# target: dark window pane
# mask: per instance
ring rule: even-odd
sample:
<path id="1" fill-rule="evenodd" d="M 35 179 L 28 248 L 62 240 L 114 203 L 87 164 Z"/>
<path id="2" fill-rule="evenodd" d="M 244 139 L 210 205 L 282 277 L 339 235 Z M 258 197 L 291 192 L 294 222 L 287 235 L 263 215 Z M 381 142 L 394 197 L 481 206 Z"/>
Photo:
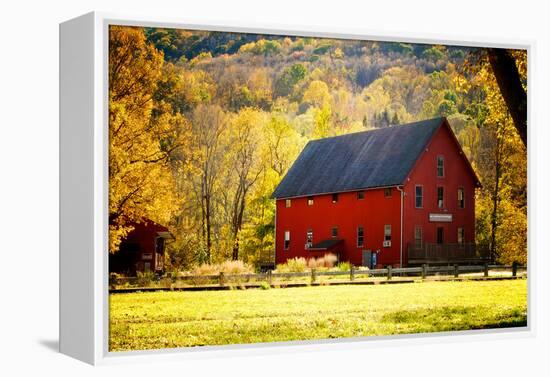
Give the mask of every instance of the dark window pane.
<path id="1" fill-rule="evenodd" d="M 415 189 L 415 207 L 418 208 L 422 208 L 423 206 L 423 190 L 422 186 L 416 186 Z"/>
<path id="2" fill-rule="evenodd" d="M 444 238 L 443 229 L 442 227 L 438 227 L 437 230 L 437 242 L 438 244 L 442 244 L 444 242 Z"/>
<path id="3" fill-rule="evenodd" d="M 444 188 L 442 187 L 438 187 L 437 190 L 437 205 L 440 209 L 444 208 Z"/>
<path id="4" fill-rule="evenodd" d="M 360 225 L 357 229 L 357 245 L 358 247 L 362 247 L 364 244 L 364 228 L 361 226 Z"/>
<path id="5" fill-rule="evenodd" d="M 459 208 L 463 209 L 465 204 L 464 195 L 464 190 L 463 188 L 459 188 L 458 191 L 458 208 Z"/>
<path id="6" fill-rule="evenodd" d="M 444 160 L 443 156 L 438 156 L 437 159 L 437 176 L 440 177 L 444 177 Z"/>
<path id="7" fill-rule="evenodd" d="M 289 247 L 290 243 L 290 231 L 285 231 L 284 238 L 284 248 L 286 251 Z"/>

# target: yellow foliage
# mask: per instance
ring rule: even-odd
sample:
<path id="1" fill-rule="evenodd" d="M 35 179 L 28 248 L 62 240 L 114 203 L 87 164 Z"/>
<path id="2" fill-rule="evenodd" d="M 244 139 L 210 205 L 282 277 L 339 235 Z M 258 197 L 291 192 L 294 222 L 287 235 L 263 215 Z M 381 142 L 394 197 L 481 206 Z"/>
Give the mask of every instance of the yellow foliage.
<path id="1" fill-rule="evenodd" d="M 148 219 L 165 224 L 169 222 L 172 214 L 178 204 L 178 197 L 174 190 L 174 183 L 168 159 L 170 149 L 176 148 L 182 142 L 176 130 L 186 128 L 186 119 L 180 114 L 174 115 L 166 111 L 166 104 L 156 104 L 153 97 L 162 75 L 163 55 L 147 42 L 141 28 L 114 26 L 110 29 L 109 72 L 109 205 L 110 238 L 109 251 L 117 252 L 120 241 L 131 229 L 131 222 L 140 222 Z M 158 113 L 153 115 L 154 109 Z"/>

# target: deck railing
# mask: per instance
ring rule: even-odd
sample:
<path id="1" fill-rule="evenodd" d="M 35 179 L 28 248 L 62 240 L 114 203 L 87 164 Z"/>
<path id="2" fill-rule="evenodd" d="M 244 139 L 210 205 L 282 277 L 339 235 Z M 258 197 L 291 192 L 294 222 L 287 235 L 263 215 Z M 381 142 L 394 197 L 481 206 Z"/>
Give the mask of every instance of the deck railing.
<path id="1" fill-rule="evenodd" d="M 408 245 L 408 264 L 433 263 L 440 263 L 481 262 L 486 262 L 490 260 L 490 254 L 482 249 L 476 249 L 475 243 L 466 243 L 462 244 L 450 243 L 437 244 L 431 243 L 425 243 L 420 246 L 413 244 Z"/>

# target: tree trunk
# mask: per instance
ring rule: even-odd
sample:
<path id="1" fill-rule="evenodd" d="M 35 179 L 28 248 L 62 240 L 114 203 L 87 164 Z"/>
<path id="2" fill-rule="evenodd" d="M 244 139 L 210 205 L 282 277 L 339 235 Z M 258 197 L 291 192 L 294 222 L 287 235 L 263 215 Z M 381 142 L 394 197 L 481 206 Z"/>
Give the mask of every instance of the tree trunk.
<path id="1" fill-rule="evenodd" d="M 210 263 L 211 260 L 211 213 L 210 209 L 211 205 L 211 199 L 209 195 L 207 193 L 206 202 L 206 250 L 207 258 Z"/>
<path id="2" fill-rule="evenodd" d="M 234 243 L 232 257 L 233 260 L 239 260 L 239 235 L 242 228 L 243 218 L 245 206 L 245 200 L 247 191 L 244 190 L 238 207 L 238 211 L 236 215 L 234 226 Z"/>
<path id="3" fill-rule="evenodd" d="M 207 177 L 208 176 L 204 175 L 202 180 L 201 187 L 201 196 L 202 226 L 202 230 L 203 242 L 206 241 L 206 258 L 209 263 L 211 259 L 211 222 L 210 203 L 211 197 L 210 199 L 209 191 L 207 185 Z"/>
<path id="4" fill-rule="evenodd" d="M 495 181 L 494 190 L 492 194 L 493 207 L 491 217 L 491 241 L 490 250 L 491 260 L 494 261 L 496 260 L 496 233 L 498 225 L 497 218 L 497 214 L 499 202 L 499 194 L 501 173 L 500 152 L 500 142 L 497 137 L 497 142 L 495 154 Z"/>
<path id="5" fill-rule="evenodd" d="M 489 60 L 502 96 L 506 104 L 521 139 L 525 147 L 527 147 L 527 95 L 525 90 L 522 85 L 520 76 L 514 59 L 507 50 L 492 48 L 488 50 Z"/>

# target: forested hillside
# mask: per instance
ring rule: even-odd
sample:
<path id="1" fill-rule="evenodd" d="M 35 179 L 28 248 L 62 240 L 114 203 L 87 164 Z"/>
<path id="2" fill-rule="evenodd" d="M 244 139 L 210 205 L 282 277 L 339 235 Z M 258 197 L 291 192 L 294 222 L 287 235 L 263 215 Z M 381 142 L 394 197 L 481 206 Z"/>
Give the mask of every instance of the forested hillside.
<path id="1" fill-rule="evenodd" d="M 150 29 L 112 26 L 110 30 L 109 66 L 110 100 L 109 118 L 110 154 L 110 251 L 116 252 L 121 239 L 131 230 L 131 222 L 146 218 L 170 226 L 177 240 L 169 245 L 169 259 L 173 268 L 183 269 L 200 262 L 240 258 L 253 264 L 273 250 L 275 204 L 270 195 L 308 140 L 399 124 L 446 115 L 482 182 L 476 209 L 478 246 L 491 249 L 501 262 L 526 262 L 527 212 L 527 175 L 526 152 L 501 95 L 485 51 L 480 49 L 410 44 L 192 31 L 169 29 Z M 512 51 L 526 90 L 526 55 L 525 51 Z"/>

